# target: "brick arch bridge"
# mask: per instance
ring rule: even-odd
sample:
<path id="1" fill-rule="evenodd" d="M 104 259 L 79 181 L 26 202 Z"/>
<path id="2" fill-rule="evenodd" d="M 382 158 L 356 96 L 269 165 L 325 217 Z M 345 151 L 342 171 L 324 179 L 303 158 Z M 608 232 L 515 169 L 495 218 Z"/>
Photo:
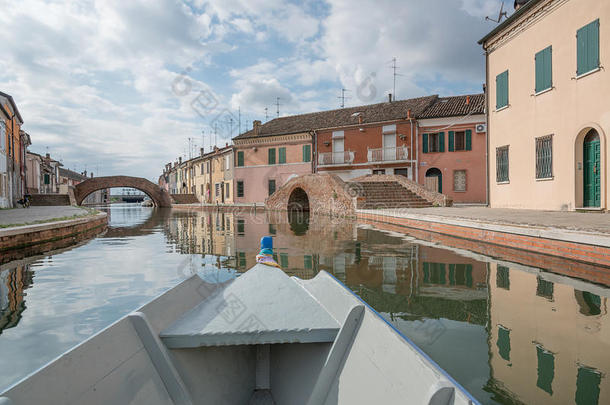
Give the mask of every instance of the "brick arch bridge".
<path id="1" fill-rule="evenodd" d="M 98 190 L 108 188 L 128 187 L 137 189 L 148 195 L 157 207 L 171 207 L 171 202 L 170 195 L 156 184 L 146 179 L 138 177 L 122 176 L 106 176 L 90 178 L 76 185 L 74 189 L 74 194 L 77 205 L 81 205 L 83 200 L 90 194 Z"/>
<path id="2" fill-rule="evenodd" d="M 357 194 L 357 190 L 353 190 L 351 185 L 345 182 L 339 177 L 335 175 L 323 173 L 302 175 L 291 179 L 272 194 L 265 202 L 266 207 L 272 210 L 296 210 L 309 211 L 313 213 L 334 214 L 343 215 L 353 213 L 355 208 L 355 198 Z"/>

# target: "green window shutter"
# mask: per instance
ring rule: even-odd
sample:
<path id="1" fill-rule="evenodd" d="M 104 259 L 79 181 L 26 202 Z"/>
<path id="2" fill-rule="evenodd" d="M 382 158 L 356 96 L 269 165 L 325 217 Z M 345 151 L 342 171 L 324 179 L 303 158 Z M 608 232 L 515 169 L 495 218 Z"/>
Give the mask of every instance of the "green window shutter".
<path id="1" fill-rule="evenodd" d="M 473 269 L 473 268 L 472 264 L 467 264 L 466 267 L 465 272 L 466 270 L 466 284 L 468 287 L 472 287 L 473 283 L 472 273 Z"/>
<path id="2" fill-rule="evenodd" d="M 429 283 L 430 281 L 430 273 L 429 269 L 430 265 L 428 262 L 424 262 L 423 265 L 424 279 L 424 283 Z"/>
<path id="3" fill-rule="evenodd" d="M 469 151 L 472 150 L 472 130 L 466 130 L 465 133 L 465 150 Z"/>
<path id="4" fill-rule="evenodd" d="M 428 153 L 428 135 L 429 134 L 425 133 L 423 134 L 422 135 L 422 141 L 423 153 Z"/>
<path id="5" fill-rule="evenodd" d="M 507 329 L 499 325 L 498 330 L 498 337 L 497 344 L 498 350 L 500 357 L 507 361 L 510 361 L 510 330 Z"/>
<path id="6" fill-rule="evenodd" d="M 599 19 L 598 19 L 577 30 L 577 76 L 586 73 L 599 67 Z"/>
<path id="7" fill-rule="evenodd" d="M 271 148 L 269 149 L 268 150 L 268 164 L 275 164 L 276 162 L 276 150 L 275 148 Z"/>
<path id="8" fill-rule="evenodd" d="M 448 151 L 451 152 L 455 150 L 454 147 L 454 131 L 449 131 L 448 134 Z"/>
<path id="9" fill-rule="evenodd" d="M 537 386 L 546 392 L 553 395 L 552 384 L 554 377 L 554 354 L 546 350 L 539 346 L 536 346 L 537 352 L 538 365 L 538 369 Z"/>
<path id="10" fill-rule="evenodd" d="M 496 109 L 504 107 L 508 105 L 508 70 L 496 76 Z"/>
<path id="11" fill-rule="evenodd" d="M 303 162 L 310 162 L 311 160 L 311 145 L 303 145 Z"/>
<path id="12" fill-rule="evenodd" d="M 552 87 L 552 47 L 550 46 L 538 52 L 535 56 L 535 92 L 537 93 Z"/>
<path id="13" fill-rule="evenodd" d="M 244 166 L 244 152 L 242 151 L 238 151 L 237 154 L 237 158 L 238 162 L 237 166 L 241 167 Z"/>
<path id="14" fill-rule="evenodd" d="M 583 366 L 578 367 L 576 387 L 577 386 L 575 397 L 575 401 L 576 405 L 583 405 L 598 404 L 600 391 L 601 373 L 594 369 Z"/>
<path id="15" fill-rule="evenodd" d="M 450 285 L 454 285 L 456 284 L 455 277 L 455 271 L 456 265 L 454 264 L 449 264 L 449 283 Z"/>
<path id="16" fill-rule="evenodd" d="M 286 163 L 286 149 L 285 147 L 281 147 L 280 149 L 279 147 L 279 164 Z"/>
<path id="17" fill-rule="evenodd" d="M 313 257 L 310 255 L 304 255 L 304 268 L 307 269 L 312 269 L 313 267 Z"/>
<path id="18" fill-rule="evenodd" d="M 439 135 L 439 152 L 444 152 L 445 147 L 445 133 L 443 132 L 439 132 L 438 137 Z"/>

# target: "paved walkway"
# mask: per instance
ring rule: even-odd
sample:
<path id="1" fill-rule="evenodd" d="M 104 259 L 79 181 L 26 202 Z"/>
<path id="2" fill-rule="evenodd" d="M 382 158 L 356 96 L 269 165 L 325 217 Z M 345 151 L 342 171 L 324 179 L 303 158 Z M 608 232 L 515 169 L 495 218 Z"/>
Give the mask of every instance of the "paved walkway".
<path id="1" fill-rule="evenodd" d="M 15 225 L 22 225 L 46 222 L 50 222 L 56 219 L 69 219 L 65 217 L 84 216 L 91 212 L 90 211 L 81 207 L 67 206 L 33 206 L 26 209 L 20 208 L 0 210 L 0 226 Z"/>
<path id="2" fill-rule="evenodd" d="M 376 212 L 383 215 L 399 216 L 403 214 L 408 215 L 421 215 L 443 217 L 454 219 L 465 219 L 505 225 L 545 227 L 610 234 L 610 214 L 602 213 L 591 213 L 546 211 L 476 207 L 432 207 L 414 209 L 402 208 L 367 211 L 371 213 Z"/>

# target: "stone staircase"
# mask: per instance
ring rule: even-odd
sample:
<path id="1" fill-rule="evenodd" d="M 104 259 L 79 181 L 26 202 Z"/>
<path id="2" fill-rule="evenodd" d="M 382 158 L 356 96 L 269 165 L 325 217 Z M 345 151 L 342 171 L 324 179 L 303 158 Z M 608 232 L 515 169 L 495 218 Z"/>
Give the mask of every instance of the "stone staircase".
<path id="1" fill-rule="evenodd" d="M 353 193 L 357 193 L 357 209 L 371 209 L 394 208 L 421 208 L 434 206 L 431 202 L 404 187 L 399 183 L 395 181 L 358 181 L 348 183 L 350 189 Z"/>
<path id="2" fill-rule="evenodd" d="M 195 195 L 196 194 L 171 194 L 171 197 L 173 204 L 199 204 L 199 201 Z"/>
<path id="3" fill-rule="evenodd" d="M 70 199 L 68 194 L 31 194 L 31 206 L 70 206 Z"/>

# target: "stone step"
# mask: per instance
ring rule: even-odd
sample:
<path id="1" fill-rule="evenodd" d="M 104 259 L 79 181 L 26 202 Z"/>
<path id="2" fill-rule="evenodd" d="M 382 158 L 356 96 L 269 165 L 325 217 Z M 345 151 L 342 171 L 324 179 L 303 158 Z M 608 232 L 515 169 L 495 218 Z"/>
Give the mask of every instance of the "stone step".
<path id="1" fill-rule="evenodd" d="M 197 204 L 200 202 L 194 194 L 171 194 L 171 198 L 172 198 L 174 204 Z"/>
<path id="2" fill-rule="evenodd" d="M 66 194 L 32 194 L 30 202 L 32 206 L 70 206 L 70 201 L 69 196 Z"/>

